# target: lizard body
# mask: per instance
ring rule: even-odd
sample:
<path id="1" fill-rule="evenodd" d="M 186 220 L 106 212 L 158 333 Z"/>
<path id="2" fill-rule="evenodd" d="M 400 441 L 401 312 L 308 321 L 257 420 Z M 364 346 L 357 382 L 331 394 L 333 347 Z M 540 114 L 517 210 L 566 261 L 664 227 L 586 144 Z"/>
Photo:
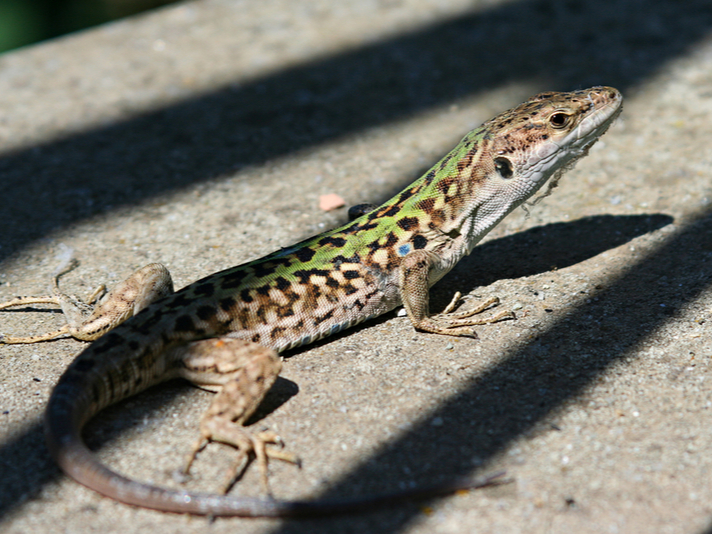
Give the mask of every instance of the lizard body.
<path id="1" fill-rule="evenodd" d="M 453 312 L 459 293 L 441 316 L 430 316 L 427 293 L 494 225 L 548 182 L 551 189 L 562 173 L 573 165 L 606 130 L 621 108 L 621 93 L 607 86 L 567 93 L 543 93 L 477 127 L 427 173 L 389 201 L 341 227 L 326 232 L 243 265 L 208 276 L 173 294 L 169 273 L 157 263 L 141 269 L 102 300 L 88 317 L 70 319 L 70 325 L 56 333 L 30 338 L 0 337 L 6 343 L 39 341 L 66 334 L 94 341 L 68 368 L 53 391 L 46 411 L 45 426 L 49 450 L 62 469 L 77 481 L 121 502 L 165 511 L 210 515 L 275 516 L 331 513 L 362 508 L 392 497 L 378 496 L 339 502 L 290 502 L 236 498 L 163 489 L 129 480 L 101 465 L 82 442 L 81 427 L 102 408 L 175 376 L 222 388 L 201 422 L 201 434 L 185 467 L 210 440 L 233 445 L 243 457 L 253 452 L 261 466 L 265 485 L 267 457 L 296 461 L 292 455 L 265 446 L 279 440 L 273 433 L 250 434 L 243 426 L 276 378 L 282 365 L 276 353 L 312 342 L 403 305 L 415 329 L 448 335 L 474 336 L 472 326 L 513 317 L 506 311 L 484 319 L 474 316 L 497 301 L 492 299 L 472 311 Z M 56 275 L 54 296 L 31 300 L 14 299 L 0 308 L 31 302 L 56 302 L 69 314 L 78 315 L 77 305 L 59 291 Z M 409 496 L 449 490 L 440 487 L 409 492 Z M 231 482 L 243 467 L 231 470 Z"/>

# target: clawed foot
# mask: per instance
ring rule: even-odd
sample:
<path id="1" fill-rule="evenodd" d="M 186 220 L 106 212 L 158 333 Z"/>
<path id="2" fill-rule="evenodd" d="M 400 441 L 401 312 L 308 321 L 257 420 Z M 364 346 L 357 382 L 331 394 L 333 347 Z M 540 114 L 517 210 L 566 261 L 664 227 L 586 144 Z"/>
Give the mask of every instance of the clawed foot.
<path id="1" fill-rule="evenodd" d="M 52 295 L 36 297 L 18 297 L 0 304 L 0 310 L 8 308 L 36 304 L 52 304 L 61 308 L 68 323 L 59 329 L 45 334 L 19 337 L 0 334 L 0 344 L 35 343 L 70 336 L 83 341 L 94 341 L 151 303 L 173 292 L 171 277 L 166 268 L 159 264 L 150 264 L 137 271 L 107 294 L 105 285 L 101 285 L 89 295 L 86 300 L 61 292 L 59 285 L 59 278 L 76 267 L 76 260 L 66 261 L 55 273 L 52 280 Z"/>
<path id="2" fill-rule="evenodd" d="M 475 338 L 478 337 L 475 331 L 469 327 L 495 323 L 506 320 L 516 319 L 515 313 L 506 309 L 488 317 L 474 317 L 499 304 L 499 298 L 492 297 L 482 302 L 474 308 L 455 312 L 453 311 L 463 299 L 461 293 L 457 292 L 450 303 L 440 314 L 422 319 L 416 328 L 429 332 L 441 334 Z"/>
<path id="3" fill-rule="evenodd" d="M 283 448 L 283 443 L 280 437 L 274 432 L 270 430 L 263 430 L 255 434 L 241 426 L 216 419 L 212 419 L 201 424 L 201 436 L 197 441 L 188 455 L 183 472 L 186 476 L 197 455 L 201 451 L 211 442 L 219 442 L 235 447 L 238 452 L 238 457 L 234 464 L 229 470 L 222 488 L 222 493 L 227 493 L 232 487 L 243 475 L 253 456 L 256 460 L 260 470 L 262 484 L 266 494 L 272 496 L 268 479 L 268 465 L 269 459 L 281 460 L 301 467 L 301 461 L 293 454 L 281 449 L 276 449 L 266 445 L 277 445 Z"/>
<path id="4" fill-rule="evenodd" d="M 82 317 L 87 317 L 92 313 L 95 303 L 106 293 L 106 288 L 103 284 L 90 294 L 86 301 L 74 296 L 62 293 L 59 288 L 59 278 L 74 269 L 78 264 L 73 258 L 67 258 L 52 276 L 52 295 L 35 297 L 31 296 L 19 296 L 0 304 L 0 310 L 14 307 L 27 306 L 35 304 L 51 304 L 62 308 L 67 313 L 65 308 L 72 308 L 73 313 L 67 314 L 68 324 L 55 331 L 44 334 L 32 336 L 11 336 L 0 334 L 0 343 L 9 344 L 26 344 L 51 340 L 61 337 L 72 335 L 73 320 L 78 319 L 81 323 Z"/>
<path id="5" fill-rule="evenodd" d="M 431 317 L 429 310 L 429 290 L 431 273 L 433 268 L 441 268 L 440 261 L 435 253 L 424 249 L 409 252 L 403 259 L 399 273 L 399 288 L 401 299 L 412 324 L 417 330 L 444 335 L 461 336 L 476 338 L 476 332 L 470 327 L 498 322 L 503 320 L 516 318 L 514 314 L 509 311 L 500 312 L 490 317 L 476 318 L 474 316 L 499 303 L 499 299 L 495 297 L 489 299 L 473 309 L 457 312 L 453 311 L 461 299 L 459 291 L 442 313 Z"/>

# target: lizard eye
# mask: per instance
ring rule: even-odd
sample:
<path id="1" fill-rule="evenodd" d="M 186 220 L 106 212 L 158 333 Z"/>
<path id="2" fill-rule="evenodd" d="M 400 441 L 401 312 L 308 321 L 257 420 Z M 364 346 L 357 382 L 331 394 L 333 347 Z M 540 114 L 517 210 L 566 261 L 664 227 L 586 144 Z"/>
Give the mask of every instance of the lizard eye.
<path id="1" fill-rule="evenodd" d="M 558 129 L 566 126 L 570 123 L 571 116 L 562 112 L 558 112 L 551 115 L 549 121 L 552 126 L 553 127 Z"/>
<path id="2" fill-rule="evenodd" d="M 511 162 L 509 159 L 502 157 L 498 157 L 494 159 L 495 168 L 502 178 L 507 179 L 513 177 L 513 167 Z"/>

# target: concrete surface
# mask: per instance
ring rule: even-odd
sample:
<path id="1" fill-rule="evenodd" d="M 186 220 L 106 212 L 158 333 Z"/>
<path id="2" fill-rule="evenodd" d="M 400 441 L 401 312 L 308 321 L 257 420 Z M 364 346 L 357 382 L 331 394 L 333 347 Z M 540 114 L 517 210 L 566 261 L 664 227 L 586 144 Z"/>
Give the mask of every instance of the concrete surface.
<path id="1" fill-rule="evenodd" d="M 548 0 L 260 1 L 204 0 L 175 5 L 142 16 L 0 56 L 0 298 L 45 292 L 62 243 L 73 248 L 82 265 L 64 279 L 64 288 L 82 295 L 101 282 L 113 284 L 150 260 L 167 264 L 180 287 L 206 274 L 255 257 L 344 221 L 346 211 L 319 212 L 318 195 L 337 192 L 350 204 L 384 201 L 438 159 L 469 129 L 536 92 L 606 84 L 618 87 L 627 97 L 621 120 L 551 195 L 525 213 L 518 210 L 434 289 L 434 309 L 445 304 L 456 289 L 475 299 L 496 294 L 520 319 L 480 329 L 480 341 L 414 333 L 406 318 L 391 314 L 339 337 L 291 354 L 258 424 L 275 429 L 304 461 L 303 469 L 273 463 L 270 476 L 277 496 L 287 499 L 359 494 L 505 468 L 515 482 L 498 488 L 354 516 L 304 521 L 191 518 L 136 509 L 103 498 L 64 477 L 48 458 L 39 424 L 52 385 L 83 344 L 74 340 L 0 348 L 0 530 L 4 532 L 200 532 L 289 533 L 293 532 L 712 533 L 712 377 L 709 310 L 712 305 L 712 182 L 712 6 L 708 0 L 618 0 L 583 2 Z M 110 466 L 139 479 L 176 487 L 173 474 L 195 437 L 199 417 L 211 394 L 177 383 L 157 388 L 102 413 L 88 428 L 88 440 Z M 200 455 L 188 488 L 215 491 L 233 455 L 216 445 Z M 42 332 L 63 322 L 57 312 L 18 310 L 0 315 L 0 332 Z M 232 492 L 260 495 L 256 468 Z"/>

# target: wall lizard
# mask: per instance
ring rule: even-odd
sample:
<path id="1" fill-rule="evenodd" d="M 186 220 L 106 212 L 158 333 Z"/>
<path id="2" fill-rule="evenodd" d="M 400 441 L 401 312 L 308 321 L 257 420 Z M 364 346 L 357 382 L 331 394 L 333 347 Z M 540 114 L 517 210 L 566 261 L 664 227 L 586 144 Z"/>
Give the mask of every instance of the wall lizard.
<path id="1" fill-rule="evenodd" d="M 318 340 L 403 305 L 413 326 L 421 331 L 447 335 L 476 337 L 472 327 L 514 317 L 507 311 L 483 318 L 478 315 L 498 302 L 495 297 L 470 310 L 454 311 L 461 297 L 458 292 L 442 314 L 432 316 L 429 311 L 429 288 L 440 279 L 512 210 L 526 201 L 548 181 L 550 192 L 563 172 L 584 156 L 620 112 L 623 98 L 615 88 L 597 87 L 566 93 L 545 92 L 477 127 L 423 176 L 386 203 L 355 218 L 347 224 L 245 264 L 206 277 L 175 293 L 168 269 L 157 263 L 144 267 L 99 300 L 97 291 L 85 304 L 60 292 L 57 272 L 51 297 L 17 297 L 0 308 L 48 301 L 61 306 L 69 323 L 58 331 L 34 337 L 0 336 L 3 343 L 29 343 L 69 335 L 92 342 L 65 371 L 52 393 L 45 413 L 45 432 L 50 453 L 67 475 L 84 485 L 121 502 L 164 511 L 207 515 L 274 516 L 325 514 L 360 509 L 379 502 L 489 484 L 491 479 L 412 490 L 399 494 L 338 501 L 285 501 L 234 497 L 164 489 L 128 479 L 100 464 L 81 440 L 81 427 L 103 408 L 165 380 L 179 376 L 219 391 L 200 423 L 200 436 L 190 452 L 185 471 L 208 442 L 220 442 L 236 447 L 239 457 L 224 489 L 229 489 L 254 454 L 267 489 L 267 458 L 296 462 L 296 456 L 268 445 L 280 442 L 274 432 L 251 433 L 243 426 L 276 379 L 282 365 L 277 353 Z"/>

